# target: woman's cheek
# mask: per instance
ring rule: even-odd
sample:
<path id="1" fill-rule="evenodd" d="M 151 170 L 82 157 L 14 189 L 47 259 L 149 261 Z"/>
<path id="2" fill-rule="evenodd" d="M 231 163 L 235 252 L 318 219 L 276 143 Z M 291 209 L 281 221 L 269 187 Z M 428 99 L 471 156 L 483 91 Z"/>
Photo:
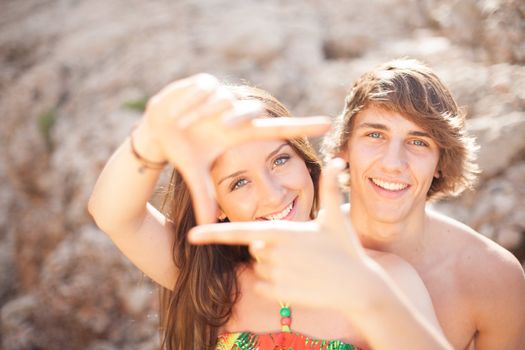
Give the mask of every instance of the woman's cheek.
<path id="1" fill-rule="evenodd" d="M 254 219 L 255 205 L 254 200 L 248 196 L 242 195 L 240 192 L 230 196 L 221 207 L 226 215 L 230 221 L 250 221 Z"/>

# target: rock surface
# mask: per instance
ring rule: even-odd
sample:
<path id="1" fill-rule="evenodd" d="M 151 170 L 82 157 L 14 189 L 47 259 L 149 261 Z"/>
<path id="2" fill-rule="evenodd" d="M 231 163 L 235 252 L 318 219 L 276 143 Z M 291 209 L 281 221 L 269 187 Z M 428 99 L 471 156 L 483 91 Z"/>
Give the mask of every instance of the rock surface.
<path id="1" fill-rule="evenodd" d="M 525 9 L 523 1 L 384 0 L 380 1 L 288 1 L 198 0 L 194 1 L 84 0 L 5 0 L 0 11 L 0 175 L 0 197 L 0 347 L 6 350 L 35 348 L 140 349 L 158 348 L 156 297 L 155 286 L 124 259 L 106 236 L 96 228 L 86 211 L 86 203 L 97 176 L 108 156 L 127 134 L 141 112 L 125 106 L 136 105 L 172 80 L 205 70 L 229 82 L 247 82 L 270 91 L 299 115 L 338 114 L 350 83 L 366 69 L 394 57 L 411 56 L 426 61 L 437 70 L 469 113 L 469 125 L 481 144 L 479 159 L 483 172 L 476 191 L 436 204 L 436 208 L 461 220 L 511 250 L 523 263 L 525 259 L 525 62 Z"/>

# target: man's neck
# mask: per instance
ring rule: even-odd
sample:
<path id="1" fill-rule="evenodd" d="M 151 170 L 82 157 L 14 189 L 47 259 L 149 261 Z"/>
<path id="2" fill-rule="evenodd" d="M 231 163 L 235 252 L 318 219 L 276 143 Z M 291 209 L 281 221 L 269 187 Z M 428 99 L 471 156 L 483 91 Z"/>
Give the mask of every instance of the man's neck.
<path id="1" fill-rule="evenodd" d="M 424 206 L 421 210 L 412 213 L 408 218 L 398 222 L 383 222 L 376 220 L 365 213 L 351 207 L 350 212 L 350 217 L 364 247 L 370 249 L 393 253 L 407 260 L 411 260 L 416 259 L 421 256 L 424 248 L 426 215 Z"/>

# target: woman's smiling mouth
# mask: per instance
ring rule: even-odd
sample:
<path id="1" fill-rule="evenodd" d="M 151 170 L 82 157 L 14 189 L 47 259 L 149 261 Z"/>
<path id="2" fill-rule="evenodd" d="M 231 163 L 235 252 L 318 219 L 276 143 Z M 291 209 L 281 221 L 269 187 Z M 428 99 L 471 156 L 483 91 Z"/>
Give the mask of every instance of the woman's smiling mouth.
<path id="1" fill-rule="evenodd" d="M 282 210 L 279 212 L 264 216 L 259 219 L 268 220 L 284 220 L 288 219 L 292 216 L 295 211 L 295 203 L 297 199 L 296 197 L 291 203 Z"/>

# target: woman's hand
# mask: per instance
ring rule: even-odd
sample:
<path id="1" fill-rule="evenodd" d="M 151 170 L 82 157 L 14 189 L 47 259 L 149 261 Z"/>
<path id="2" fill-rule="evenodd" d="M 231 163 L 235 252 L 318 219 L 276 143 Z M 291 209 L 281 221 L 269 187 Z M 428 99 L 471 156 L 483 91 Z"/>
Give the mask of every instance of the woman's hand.
<path id="1" fill-rule="evenodd" d="M 235 244 L 248 245 L 251 253 L 257 260 L 254 267 L 259 279 L 256 288 L 266 296 L 295 304 L 302 304 L 316 307 L 352 309 L 355 315 L 367 311 L 372 303 L 377 302 L 376 289 L 382 287 L 379 275 L 383 276 L 384 272 L 372 259 L 367 256 L 347 216 L 340 208 L 342 200 L 336 176 L 345 164 L 339 159 L 326 166 L 321 181 L 321 205 L 324 210 L 316 221 L 306 222 L 274 221 L 243 222 L 198 226 L 190 231 L 190 241 L 195 244 Z"/>
<path id="2" fill-rule="evenodd" d="M 254 101 L 238 101 L 230 91 L 209 74 L 199 74 L 170 84 L 149 100 L 142 122 L 134 134 L 137 151 L 146 159 L 158 163 L 169 161 L 181 173 L 190 189 L 199 223 L 214 222 L 216 213 L 213 187 L 209 175 L 209 170 L 214 160 L 228 148 L 247 141 L 266 139 L 291 138 L 301 136 L 310 136 L 323 134 L 329 127 L 329 119 L 325 117 L 297 118 L 259 118 L 264 112 L 263 105 Z"/>

